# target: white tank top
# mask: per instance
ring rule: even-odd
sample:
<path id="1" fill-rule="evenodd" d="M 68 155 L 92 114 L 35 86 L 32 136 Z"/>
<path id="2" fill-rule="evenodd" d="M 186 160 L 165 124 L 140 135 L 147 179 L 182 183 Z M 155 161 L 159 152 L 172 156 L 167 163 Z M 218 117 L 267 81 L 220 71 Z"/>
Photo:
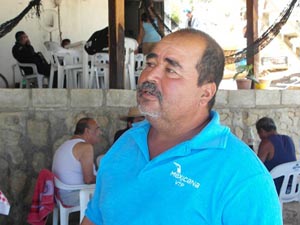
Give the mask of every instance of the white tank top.
<path id="1" fill-rule="evenodd" d="M 57 150 L 54 155 L 52 167 L 53 172 L 63 183 L 73 185 L 80 184 L 84 184 L 84 182 L 81 165 L 79 161 L 75 158 L 72 151 L 74 146 L 78 143 L 81 142 L 85 142 L 85 140 L 81 139 L 71 139 L 62 144 Z"/>

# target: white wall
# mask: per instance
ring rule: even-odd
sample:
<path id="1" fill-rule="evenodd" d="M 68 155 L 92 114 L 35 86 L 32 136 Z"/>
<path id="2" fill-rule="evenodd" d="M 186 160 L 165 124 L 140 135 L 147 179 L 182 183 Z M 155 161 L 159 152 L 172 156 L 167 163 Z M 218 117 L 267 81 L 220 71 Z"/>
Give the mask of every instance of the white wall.
<path id="1" fill-rule="evenodd" d="M 62 38 L 69 38 L 73 42 L 75 42 L 88 39 L 94 31 L 101 29 L 108 25 L 108 0 L 61 0 L 60 9 Z M 15 40 L 14 34 L 21 29 L 27 33 L 36 51 L 41 51 L 47 57 L 46 49 L 44 47 L 43 42 L 50 40 L 49 32 L 45 31 L 40 24 L 39 19 L 35 16 L 29 16 L 28 13 L 13 30 L 0 39 L 0 73 L 6 77 L 11 87 L 13 87 L 13 83 L 12 78 L 13 74 L 11 66 L 15 63 L 15 61 L 12 55 L 11 50 L 14 44 Z M 17 16 L 28 4 L 31 0 L 1 0 L 0 17 L 1 24 Z M 52 9 L 57 10 L 54 4 L 54 0 L 42 0 L 43 10 Z M 59 41 L 59 32 L 55 30 L 52 34 L 52 41 Z M 17 73 L 16 81 L 20 80 L 20 75 Z"/>

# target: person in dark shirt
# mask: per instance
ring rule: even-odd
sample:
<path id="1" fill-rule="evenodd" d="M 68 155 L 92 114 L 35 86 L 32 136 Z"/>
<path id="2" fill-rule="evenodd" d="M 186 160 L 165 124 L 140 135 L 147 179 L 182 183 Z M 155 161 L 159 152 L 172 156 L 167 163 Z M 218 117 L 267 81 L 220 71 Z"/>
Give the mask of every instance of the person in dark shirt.
<path id="1" fill-rule="evenodd" d="M 290 136 L 279 134 L 277 133 L 277 129 L 274 120 L 268 117 L 263 117 L 256 122 L 256 126 L 257 132 L 261 140 L 258 150 L 258 156 L 264 164 L 269 171 L 278 165 L 289 162 L 296 161 L 295 145 L 294 145 L 293 141 Z M 279 194 L 283 179 L 279 178 L 274 180 L 277 191 Z"/>
<path id="2" fill-rule="evenodd" d="M 137 107 L 131 107 L 129 110 L 128 115 L 119 117 L 121 118 L 119 119 L 127 122 L 127 127 L 124 129 L 118 130 L 115 134 L 114 138 L 114 142 L 125 132 L 132 127 L 132 123 L 143 121 L 145 118 L 140 112 Z"/>
<path id="3" fill-rule="evenodd" d="M 105 27 L 104 29 L 96 31 L 92 35 L 87 41 L 84 48 L 89 55 L 93 55 L 97 53 L 102 52 L 104 48 L 107 48 L 109 44 L 108 39 L 108 35 L 109 31 L 108 27 Z"/>
<path id="4" fill-rule="evenodd" d="M 36 65 L 39 73 L 45 75 L 43 76 L 49 77 L 50 75 L 50 69 L 51 67 L 40 52 L 36 52 L 31 44 L 29 39 L 27 35 L 24 31 L 18 31 L 15 35 L 16 42 L 12 49 L 12 52 L 13 56 L 18 62 L 23 63 L 32 63 Z M 22 67 L 23 72 L 24 71 L 25 75 L 29 75 L 33 72 L 31 68 L 29 67 Z"/>

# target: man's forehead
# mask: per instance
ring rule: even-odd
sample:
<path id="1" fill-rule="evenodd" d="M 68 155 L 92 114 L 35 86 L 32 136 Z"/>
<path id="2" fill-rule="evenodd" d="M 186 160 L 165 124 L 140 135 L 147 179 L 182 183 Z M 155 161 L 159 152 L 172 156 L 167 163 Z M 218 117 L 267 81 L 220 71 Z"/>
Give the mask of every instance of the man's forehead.
<path id="1" fill-rule="evenodd" d="M 93 120 L 89 120 L 88 123 L 88 125 L 93 126 L 98 126 L 98 125 L 96 121 L 92 119 Z"/>
<path id="2" fill-rule="evenodd" d="M 198 39 L 184 40 L 179 40 L 181 39 L 170 37 L 172 38 L 167 38 L 160 41 L 155 47 L 152 52 L 147 55 L 147 59 L 154 58 L 160 58 L 164 60 L 168 58 L 171 59 L 181 58 L 181 56 L 186 58 L 187 57 L 193 57 L 198 56 L 197 58 L 202 56 L 206 47 L 204 42 Z"/>

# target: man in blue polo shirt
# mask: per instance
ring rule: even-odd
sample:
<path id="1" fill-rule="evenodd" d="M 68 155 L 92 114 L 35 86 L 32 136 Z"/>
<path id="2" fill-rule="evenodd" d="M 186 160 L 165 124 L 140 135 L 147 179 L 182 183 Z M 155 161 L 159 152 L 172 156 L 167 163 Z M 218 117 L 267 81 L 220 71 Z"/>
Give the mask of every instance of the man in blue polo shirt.
<path id="1" fill-rule="evenodd" d="M 100 168 L 97 175 L 96 190 L 93 198 L 89 204 L 82 225 L 89 225 L 161 225 L 198 225 L 202 224 L 217 225 L 247 225 L 281 225 L 282 221 L 280 206 L 274 185 L 271 176 L 250 148 L 232 134 L 228 128 L 220 124 L 218 114 L 211 110 L 214 104 L 216 92 L 223 75 L 224 63 L 224 54 L 220 46 L 209 36 L 203 32 L 192 29 L 185 29 L 173 33 L 163 38 L 147 57 L 147 65 L 140 77 L 137 90 L 137 99 L 140 111 L 146 116 L 146 120 L 137 124 L 120 137 L 102 160 Z"/>

